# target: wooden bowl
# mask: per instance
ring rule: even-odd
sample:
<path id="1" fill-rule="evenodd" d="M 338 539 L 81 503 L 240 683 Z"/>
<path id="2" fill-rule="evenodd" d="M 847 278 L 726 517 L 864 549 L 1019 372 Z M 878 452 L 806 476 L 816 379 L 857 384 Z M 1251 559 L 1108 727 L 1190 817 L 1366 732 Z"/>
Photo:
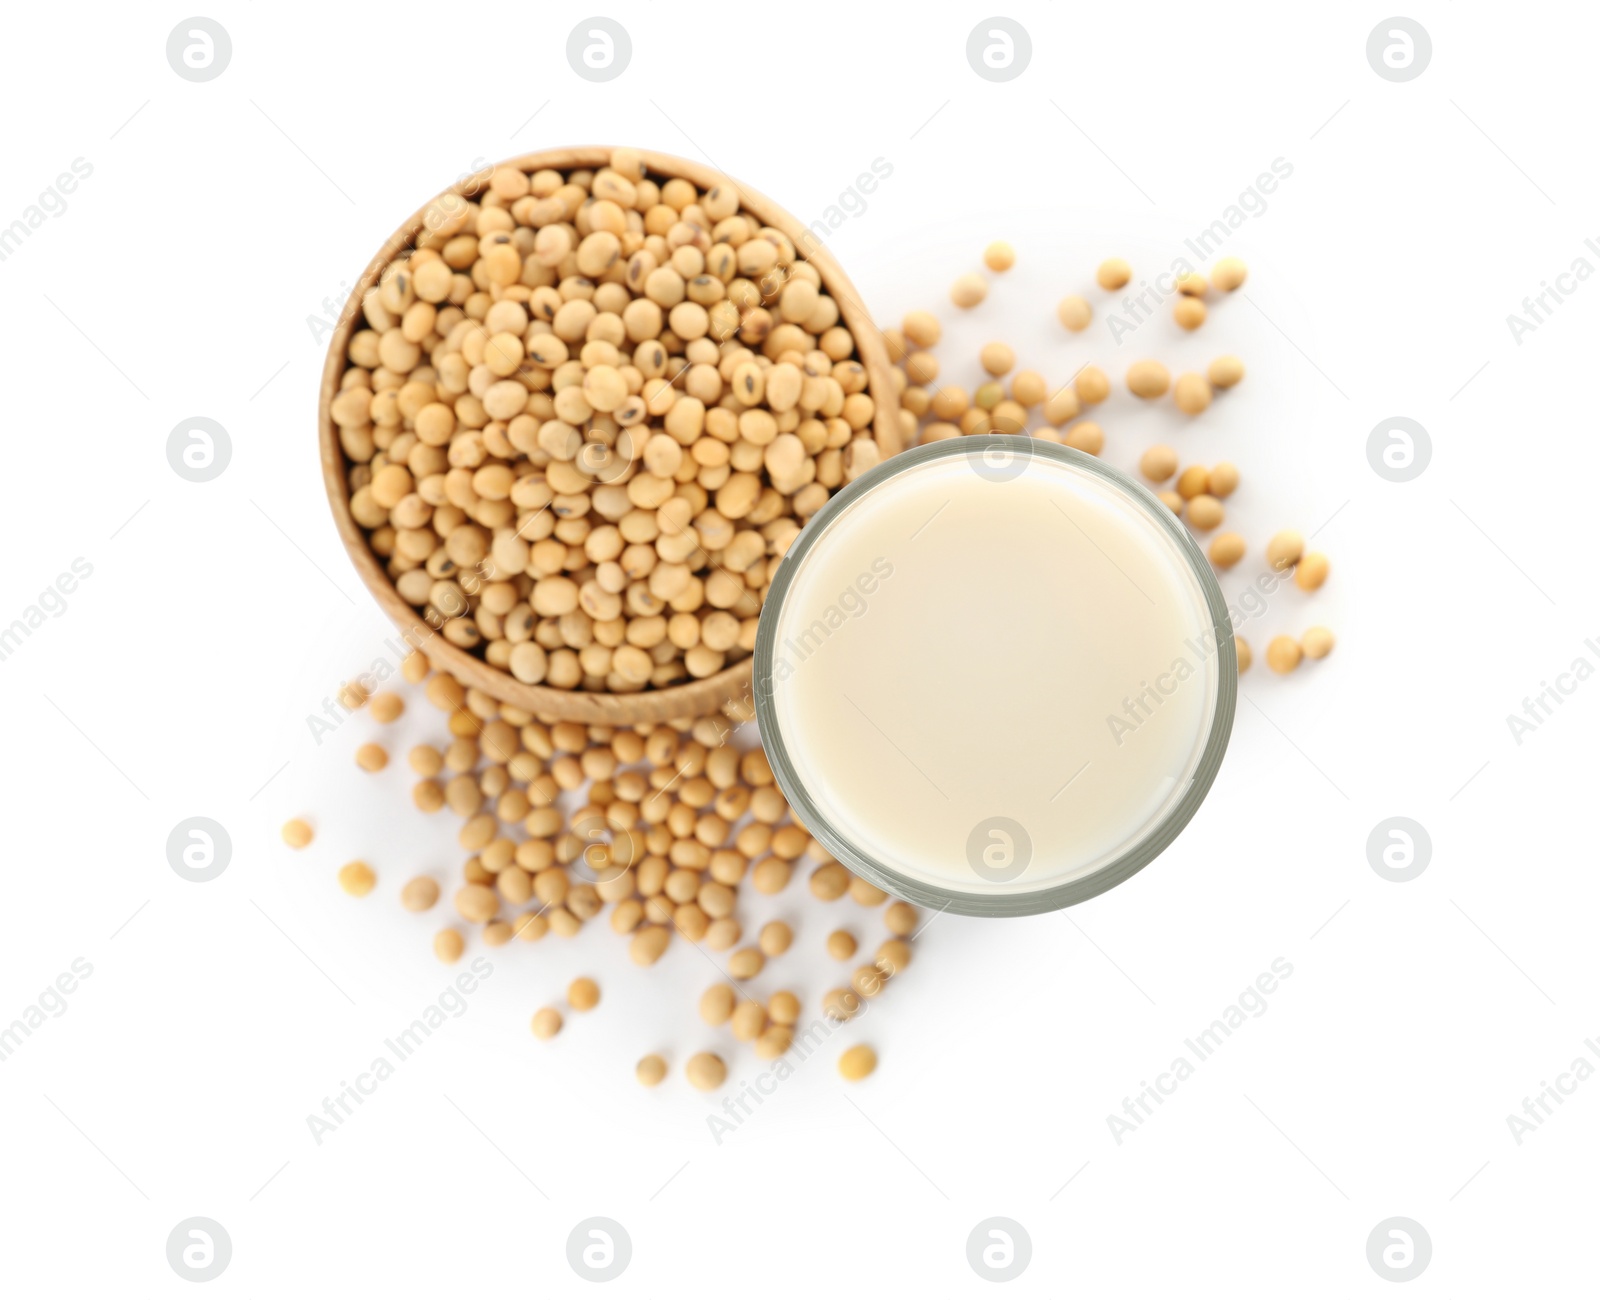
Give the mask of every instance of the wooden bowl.
<path id="1" fill-rule="evenodd" d="M 717 712 L 727 703 L 749 698 L 752 658 L 748 656 L 710 677 L 632 693 L 587 692 L 526 684 L 430 631 L 420 612 L 402 598 L 350 512 L 347 463 L 331 417 L 331 403 L 339 390 L 350 337 L 362 319 L 358 304 L 389 262 L 414 244 L 436 199 L 406 220 L 372 259 L 352 292 L 351 305 L 336 327 L 329 344 L 319 399 L 319 443 L 325 486 L 335 522 L 357 572 L 386 614 L 407 634 L 427 634 L 423 649 L 431 663 L 473 688 L 545 718 L 611 725 L 632 725 L 698 717 Z M 828 251 L 819 245 L 808 257 L 854 338 L 876 408 L 873 435 L 885 459 L 901 450 L 896 399 L 885 342 L 848 278 Z M 613 149 L 606 146 L 588 146 L 535 152 L 503 163 L 529 172 L 542 168 L 565 171 L 606 166 Z M 803 225 L 776 203 L 736 181 L 743 209 L 800 246 L 815 242 Z M 729 178 L 701 164 L 660 153 L 640 151 L 647 170 L 656 177 L 683 177 L 703 190 Z M 469 197 L 479 192 L 488 167 L 449 191 Z"/>

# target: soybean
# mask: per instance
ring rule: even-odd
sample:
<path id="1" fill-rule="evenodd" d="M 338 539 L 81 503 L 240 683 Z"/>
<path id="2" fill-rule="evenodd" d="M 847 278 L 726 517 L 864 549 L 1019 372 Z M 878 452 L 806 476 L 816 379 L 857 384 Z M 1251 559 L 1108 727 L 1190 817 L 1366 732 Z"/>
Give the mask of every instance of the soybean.
<path id="1" fill-rule="evenodd" d="M 600 992 L 598 984 L 592 979 L 587 977 L 578 977 L 570 983 L 567 990 L 567 1000 L 573 1010 L 581 1012 L 592 1010 L 600 1002 Z"/>
<path id="2" fill-rule="evenodd" d="M 1326 657 L 1334 646 L 1334 636 L 1330 630 L 1322 626 L 1316 626 L 1307 630 L 1300 639 L 1300 647 L 1306 658 L 1314 660 L 1319 660 Z"/>
<path id="3" fill-rule="evenodd" d="M 1116 291 L 1126 286 L 1131 279 L 1132 269 L 1128 262 L 1123 259 L 1114 257 L 1104 260 L 1096 270 L 1096 279 L 1101 288 L 1110 291 Z"/>
<path id="4" fill-rule="evenodd" d="M 1320 553 L 1304 553 L 1295 568 L 1295 583 L 1301 590 L 1309 592 L 1316 590 L 1322 586 L 1327 578 L 1330 566 L 1327 557 Z"/>
<path id="5" fill-rule="evenodd" d="M 857 1044 L 845 1050 L 841 1055 L 838 1062 L 839 1073 L 847 1081 L 858 1082 L 866 1078 L 875 1071 L 878 1061 L 877 1054 L 873 1048 L 864 1044 Z"/>
<path id="6" fill-rule="evenodd" d="M 1174 387 L 1174 400 L 1179 409 L 1189 415 L 1198 415 L 1210 406 L 1213 396 L 1211 384 L 1202 376 L 1193 372 L 1186 372 L 1178 377 Z M 1190 302 L 1197 301 L 1193 299 L 1183 299 Z"/>
<path id="7" fill-rule="evenodd" d="M 1286 674 L 1294 670 L 1301 661 L 1303 652 L 1300 644 L 1295 638 L 1281 634 L 1270 641 L 1267 648 L 1266 658 L 1269 668 L 1280 674 Z"/>
<path id="8" fill-rule="evenodd" d="M 1170 376 L 1167 368 L 1158 361 L 1146 359 L 1132 363 L 1127 372 L 1126 382 L 1130 392 L 1141 399 L 1152 400 L 1166 394 L 1170 385 Z"/>
<path id="9" fill-rule="evenodd" d="M 1298 532 L 1291 530 L 1283 530 L 1273 536 L 1267 545 L 1266 554 L 1270 567 L 1276 572 L 1284 572 L 1298 564 L 1304 551 L 1304 539 Z"/>
<path id="10" fill-rule="evenodd" d="M 1220 260 L 1213 266 L 1211 280 L 1214 287 L 1223 292 L 1232 292 L 1241 286 L 1247 278 L 1247 269 L 1243 261 L 1235 257 L 1227 257 Z"/>
<path id="11" fill-rule="evenodd" d="M 376 884 L 376 875 L 367 863 L 360 861 L 352 861 L 341 867 L 338 873 L 338 880 L 341 887 L 345 892 L 353 897 L 363 897 L 370 893 Z"/>
<path id="12" fill-rule="evenodd" d="M 1015 263 L 1016 258 L 1015 251 L 1011 244 L 1005 241 L 993 241 L 984 249 L 984 263 L 991 271 L 1002 272 L 1009 270 Z"/>
<path id="13" fill-rule="evenodd" d="M 402 888 L 400 896 L 402 905 L 407 911 L 420 912 L 430 910 L 438 901 L 440 890 L 438 883 L 433 878 L 426 876 L 417 876 L 408 881 Z"/>
<path id="14" fill-rule="evenodd" d="M 1092 318 L 1092 307 L 1082 296 L 1070 295 L 1061 299 L 1057 307 L 1057 317 L 1061 324 L 1070 331 L 1080 332 L 1088 326 Z"/>
<path id="15" fill-rule="evenodd" d="M 727 1075 L 727 1068 L 721 1057 L 709 1052 L 699 1052 L 690 1057 L 686 1063 L 685 1071 L 690 1084 L 698 1090 L 706 1092 L 713 1091 L 723 1084 Z"/>
<path id="16" fill-rule="evenodd" d="M 1177 470 L 1178 462 L 1177 452 L 1169 446 L 1158 445 L 1148 449 L 1141 457 L 1139 464 L 1140 472 L 1150 481 L 1160 483 L 1170 479 Z"/>
<path id="17" fill-rule="evenodd" d="M 1208 551 L 1208 555 L 1213 565 L 1222 570 L 1230 569 L 1242 559 L 1247 549 L 1245 539 L 1236 532 L 1225 532 L 1217 535 L 1212 541 Z"/>
<path id="18" fill-rule="evenodd" d="M 974 273 L 960 275 L 952 284 L 950 295 L 952 303 L 963 310 L 975 307 L 986 298 L 988 290 L 987 282 L 981 275 Z"/>
<path id="19" fill-rule="evenodd" d="M 1208 368 L 1207 377 L 1215 389 L 1229 389 L 1239 383 L 1244 376 L 1244 366 L 1238 357 L 1230 355 L 1224 355 L 1213 360 Z"/>

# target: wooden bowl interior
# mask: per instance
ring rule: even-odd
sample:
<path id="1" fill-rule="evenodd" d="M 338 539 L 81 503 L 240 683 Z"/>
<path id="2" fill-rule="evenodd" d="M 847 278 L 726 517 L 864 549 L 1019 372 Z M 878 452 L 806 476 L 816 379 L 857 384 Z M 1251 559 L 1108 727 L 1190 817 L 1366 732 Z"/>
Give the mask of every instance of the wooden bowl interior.
<path id="1" fill-rule="evenodd" d="M 547 719 L 625 726 L 689 719 L 717 712 L 733 702 L 749 702 L 752 660 L 750 655 L 710 677 L 637 693 L 584 692 L 524 683 L 434 633 L 417 610 L 401 597 L 350 511 L 346 460 L 330 412 L 345 368 L 349 341 L 362 317 L 358 304 L 393 258 L 413 246 L 437 197 L 417 212 L 391 236 L 364 271 L 329 343 L 319 398 L 319 441 L 325 488 L 338 530 L 357 572 L 382 609 L 435 666 L 495 698 Z M 814 265 L 853 336 L 875 405 L 874 438 L 885 459 L 902 449 L 886 344 L 848 278 L 827 250 L 819 245 L 804 258 Z M 740 192 L 742 208 L 801 247 L 814 242 L 805 227 L 772 200 L 703 165 L 661 153 L 640 151 L 652 176 L 685 178 L 703 190 L 719 182 L 732 182 Z M 542 151 L 506 161 L 524 170 L 597 168 L 609 162 L 611 147 L 591 146 Z M 476 194 L 487 169 L 452 189 L 466 198 Z"/>

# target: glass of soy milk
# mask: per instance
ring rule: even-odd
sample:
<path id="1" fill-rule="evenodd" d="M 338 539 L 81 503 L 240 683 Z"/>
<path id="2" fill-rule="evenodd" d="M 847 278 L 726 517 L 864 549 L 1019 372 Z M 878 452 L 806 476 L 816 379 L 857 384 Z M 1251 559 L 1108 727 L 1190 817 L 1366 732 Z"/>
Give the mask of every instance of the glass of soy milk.
<path id="1" fill-rule="evenodd" d="M 839 492 L 808 522 L 779 567 L 760 618 L 753 672 L 762 743 L 797 818 L 846 867 L 899 897 L 960 914 L 1019 915 L 1069 906 L 1110 888 L 1152 861 L 1183 829 L 1210 788 L 1228 742 L 1237 696 L 1237 660 L 1228 612 L 1209 564 L 1180 521 L 1151 492 L 1091 456 L 1025 436 L 975 435 L 925 444 L 887 460 Z"/>

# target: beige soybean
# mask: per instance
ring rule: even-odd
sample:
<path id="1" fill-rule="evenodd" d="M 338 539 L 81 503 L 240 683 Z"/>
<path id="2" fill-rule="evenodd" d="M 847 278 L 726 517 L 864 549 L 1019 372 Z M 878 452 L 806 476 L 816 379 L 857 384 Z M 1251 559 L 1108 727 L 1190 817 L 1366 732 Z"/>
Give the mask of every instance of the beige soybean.
<path id="1" fill-rule="evenodd" d="M 791 927 L 781 920 L 774 920 L 764 925 L 759 933 L 758 942 L 762 952 L 768 957 L 777 957 L 787 951 L 792 944 L 793 934 Z"/>
<path id="2" fill-rule="evenodd" d="M 1002 342 L 992 342 L 985 345 L 980 352 L 980 363 L 985 371 L 994 376 L 1003 376 L 1014 368 L 1016 360 L 1014 350 L 1008 345 Z"/>
<path id="3" fill-rule="evenodd" d="M 1142 454 L 1139 464 L 1140 470 L 1144 477 L 1153 482 L 1159 483 L 1167 481 L 1176 473 L 1178 466 L 1178 454 L 1172 447 L 1157 444 Z"/>
<path id="4" fill-rule="evenodd" d="M 1174 485 L 1178 495 L 1186 501 L 1209 491 L 1209 472 L 1204 466 L 1192 465 L 1182 471 Z"/>
<path id="5" fill-rule="evenodd" d="M 1005 272 L 1014 266 L 1016 258 L 1015 250 L 1011 244 L 1001 239 L 990 243 L 984 250 L 983 259 L 989 270 L 996 272 Z"/>
<path id="6" fill-rule="evenodd" d="M 907 342 L 923 349 L 931 348 L 939 342 L 942 334 L 942 328 L 937 318 L 932 313 L 924 311 L 914 311 L 906 314 L 902 323 L 902 332 Z"/>
<path id="7" fill-rule="evenodd" d="M 1334 635 L 1327 627 L 1317 626 L 1307 630 L 1300 639 L 1300 647 L 1305 657 L 1314 660 L 1319 660 L 1326 657 L 1334 647 Z"/>
<path id="8" fill-rule="evenodd" d="M 1222 292 L 1232 292 L 1241 286 L 1247 278 L 1247 269 L 1243 261 L 1235 257 L 1226 257 L 1218 261 L 1212 268 L 1211 281 L 1213 286 Z"/>
<path id="9" fill-rule="evenodd" d="M 1074 381 L 1074 390 L 1079 400 L 1088 405 L 1095 405 L 1105 400 L 1110 394 L 1110 382 L 1108 376 L 1100 367 L 1093 365 L 1086 365 L 1078 373 Z"/>
<path id="10" fill-rule="evenodd" d="M 1214 389 L 1230 389 L 1239 383 L 1244 376 L 1244 367 L 1241 359 L 1231 355 L 1225 355 L 1212 360 L 1207 371 L 1207 377 Z"/>
<path id="11" fill-rule="evenodd" d="M 643 966 L 651 965 L 658 961 L 666 949 L 671 937 L 671 931 L 663 925 L 657 924 L 645 927 L 635 932 L 630 940 L 629 949 L 630 958 L 635 964 Z"/>
<path id="12" fill-rule="evenodd" d="M 849 894 L 853 901 L 865 907 L 875 907 L 887 901 L 888 895 L 885 891 L 858 876 L 852 876 L 849 887 Z"/>
<path id="13" fill-rule="evenodd" d="M 461 958 L 466 943 L 458 930 L 446 928 L 436 933 L 433 942 L 433 950 L 439 959 L 447 963 L 453 963 Z"/>
<path id="14" fill-rule="evenodd" d="M 955 306 L 962 309 L 971 309 L 985 300 L 988 290 L 988 284 L 982 275 L 975 273 L 968 273 L 960 276 L 953 282 L 950 292 L 950 299 Z"/>
<path id="15" fill-rule="evenodd" d="M 338 873 L 338 881 L 342 889 L 353 897 L 364 897 L 372 891 L 376 883 L 376 875 L 367 863 L 360 861 L 352 861 L 341 867 Z"/>
<path id="16" fill-rule="evenodd" d="M 903 938 L 914 934 L 918 927 L 918 911 L 914 905 L 903 901 L 895 901 L 884 912 L 884 924 L 892 935 Z"/>
<path id="17" fill-rule="evenodd" d="M 440 888 L 436 880 L 427 876 L 415 876 L 402 887 L 400 895 L 402 906 L 407 910 L 413 912 L 421 912 L 429 910 L 437 903 L 440 893 Z"/>
<path id="18" fill-rule="evenodd" d="M 710 986 L 703 994 L 699 1001 L 698 1008 L 701 1019 L 709 1025 L 716 1026 L 727 1023 L 738 1001 L 738 995 L 731 985 L 723 983 Z"/>
<path id="19" fill-rule="evenodd" d="M 1158 361 L 1147 359 L 1133 362 L 1126 373 L 1126 385 L 1133 395 L 1145 400 L 1152 400 L 1165 394 L 1170 386 L 1170 376 L 1166 367 Z"/>
<path id="20" fill-rule="evenodd" d="M 1274 571 L 1283 572 L 1298 564 L 1304 551 L 1304 537 L 1294 530 L 1283 530 L 1276 534 L 1269 540 L 1266 550 L 1266 555 L 1270 566 Z"/>
<path id="21" fill-rule="evenodd" d="M 294 818 L 285 822 L 281 829 L 281 837 L 284 843 L 293 849 L 302 849 L 311 844 L 314 837 L 313 829 L 309 823 L 299 818 Z"/>
<path id="22" fill-rule="evenodd" d="M 1266 653 L 1267 664 L 1275 673 L 1286 674 L 1294 670 L 1301 661 L 1303 652 L 1300 643 L 1293 636 L 1281 635 L 1274 638 L 1269 642 Z"/>
<path id="23" fill-rule="evenodd" d="M 1247 547 L 1245 540 L 1240 534 L 1233 532 L 1225 532 L 1217 535 L 1212 541 L 1208 550 L 1208 556 L 1213 565 L 1222 570 L 1230 569 L 1244 557 Z"/>
<path id="24" fill-rule="evenodd" d="M 1116 291 L 1126 286 L 1131 279 L 1132 271 L 1130 264 L 1126 260 L 1113 257 L 1105 260 L 1097 268 L 1096 279 L 1101 288 L 1110 291 Z"/>
<path id="25" fill-rule="evenodd" d="M 1212 387 L 1205 377 L 1193 372 L 1186 372 L 1178 377 L 1173 387 L 1174 400 L 1179 409 L 1189 415 L 1199 415 L 1211 405 L 1213 398 Z M 1190 298 L 1183 301 L 1195 301 Z"/>
<path id="26" fill-rule="evenodd" d="M 701 1091 L 713 1091 L 723 1084 L 727 1076 L 727 1066 L 718 1055 L 708 1052 L 700 1052 L 691 1056 L 686 1063 L 685 1068 L 686 1077 L 692 1086 Z"/>
<path id="27" fill-rule="evenodd" d="M 1049 397 L 1048 385 L 1042 375 L 1033 370 L 1022 370 L 1013 377 L 1011 385 L 1011 396 L 1013 400 L 1028 408 L 1040 405 Z"/>
<path id="28" fill-rule="evenodd" d="M 759 975 L 765 964 L 765 955 L 760 948 L 745 947 L 730 955 L 727 968 L 730 976 L 738 980 L 747 980 Z"/>
<path id="29" fill-rule="evenodd" d="M 776 1060 L 787 1052 L 793 1044 L 794 1034 L 792 1027 L 780 1024 L 769 1024 L 757 1038 L 753 1047 L 754 1054 L 759 1059 L 765 1061 Z"/>
<path id="30" fill-rule="evenodd" d="M 1090 455 L 1098 456 L 1104 447 L 1104 434 L 1099 424 L 1092 421 L 1081 421 L 1067 430 L 1062 439 L 1063 444 Z"/>
<path id="31" fill-rule="evenodd" d="M 638 1061 L 635 1068 L 635 1077 L 641 1085 L 651 1088 L 658 1086 L 666 1077 L 668 1070 L 666 1061 L 659 1054 L 647 1054 Z"/>
<path id="32" fill-rule="evenodd" d="M 875 965 L 864 965 L 857 968 L 851 976 L 850 985 L 853 991 L 862 999 L 872 999 L 882 992 L 887 980 L 887 975 Z"/>
<path id="33" fill-rule="evenodd" d="M 838 1069 L 841 1076 L 847 1081 L 858 1082 L 866 1078 L 874 1072 L 879 1062 L 874 1048 L 864 1044 L 857 1044 L 845 1050 L 839 1058 Z"/>
<path id="34" fill-rule="evenodd" d="M 570 982 L 567 991 L 567 1002 L 574 1011 L 585 1012 L 593 1009 L 600 1002 L 600 990 L 596 981 L 587 977 L 579 977 Z"/>
<path id="35" fill-rule="evenodd" d="M 892 976 L 903 972 L 911 962 L 911 949 L 909 944 L 900 938 L 885 940 L 879 947 L 875 956 L 875 964 L 886 976 Z"/>
<path id="36" fill-rule="evenodd" d="M 744 1000 L 736 1006 L 729 1022 L 730 1033 L 739 1042 L 754 1042 L 767 1027 L 768 1017 L 766 1009 L 761 1003 L 751 1000 Z"/>
<path id="37" fill-rule="evenodd" d="M 563 1026 L 563 1018 L 559 1010 L 554 1007 L 546 1006 L 535 1012 L 531 1021 L 531 1030 L 535 1037 L 541 1040 L 549 1040 L 558 1034 Z"/>
<path id="38" fill-rule="evenodd" d="M 1224 508 L 1219 500 L 1206 492 L 1189 499 L 1187 504 L 1186 515 L 1191 526 L 1199 531 L 1208 531 L 1221 525 L 1225 517 Z"/>
<path id="39" fill-rule="evenodd" d="M 1330 567 L 1328 558 L 1323 553 L 1304 553 L 1296 565 L 1294 579 L 1297 587 L 1308 592 L 1319 589 L 1326 581 Z"/>
<path id="40" fill-rule="evenodd" d="M 1073 332 L 1081 332 L 1090 324 L 1092 317 L 1092 307 L 1082 296 L 1070 295 L 1061 299 L 1057 307 L 1057 318 L 1064 327 Z"/>

